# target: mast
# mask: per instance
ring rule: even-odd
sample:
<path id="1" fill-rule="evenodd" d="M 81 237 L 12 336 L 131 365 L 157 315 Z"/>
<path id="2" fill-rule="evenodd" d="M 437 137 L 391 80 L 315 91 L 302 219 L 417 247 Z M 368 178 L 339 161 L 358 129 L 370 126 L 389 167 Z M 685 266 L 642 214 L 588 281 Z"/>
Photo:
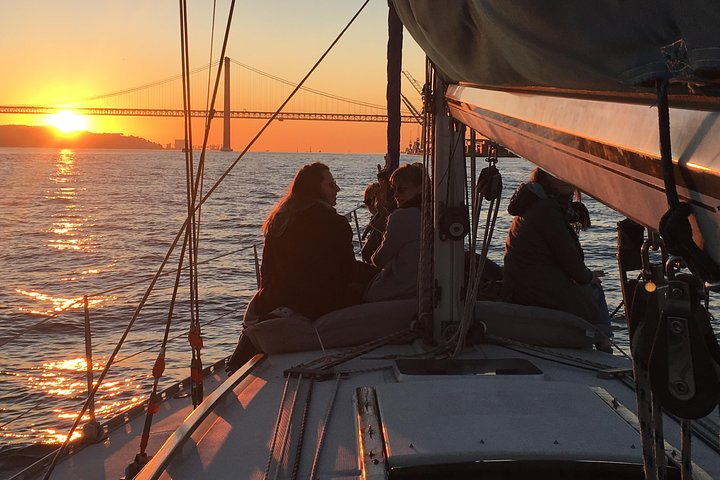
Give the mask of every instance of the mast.
<path id="1" fill-rule="evenodd" d="M 387 154 L 384 168 L 390 174 L 399 166 L 400 146 L 400 133 L 401 119 L 400 115 L 401 93 L 402 50 L 403 34 L 403 26 L 395 10 L 393 3 L 389 1 L 388 22 L 387 67 L 387 76 L 386 99 L 388 120 L 387 129 Z"/>
<path id="2" fill-rule="evenodd" d="M 435 291 L 433 338 L 436 344 L 443 344 L 460 321 L 462 313 L 461 297 L 464 262 L 464 247 L 463 238 L 467 232 L 466 209 L 464 202 L 464 125 L 451 121 L 447 104 L 444 97 L 446 85 L 435 70 L 435 76 L 433 98 L 433 109 L 435 117 L 434 146 L 434 170 L 433 174 L 434 192 L 434 212 L 433 216 L 434 234 L 433 264 Z"/>

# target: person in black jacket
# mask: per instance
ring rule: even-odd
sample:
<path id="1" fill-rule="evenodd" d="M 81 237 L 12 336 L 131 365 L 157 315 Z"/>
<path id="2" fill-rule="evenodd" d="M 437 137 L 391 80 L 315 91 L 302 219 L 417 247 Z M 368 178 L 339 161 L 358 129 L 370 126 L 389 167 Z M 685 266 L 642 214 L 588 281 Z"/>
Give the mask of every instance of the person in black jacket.
<path id="1" fill-rule="evenodd" d="M 607 335 L 609 331 L 605 319 L 608 315 L 600 313 L 598 301 L 590 285 L 599 285 L 604 272 L 591 270 L 584 264 L 584 256 L 577 234 L 569 222 L 567 216 L 569 204 L 567 200 L 574 193 L 574 187 L 536 167 L 529 181 L 519 187 L 510 202 L 508 212 L 514 216 L 506 241 L 502 293 L 503 300 L 514 303 L 544 307 L 568 312 L 576 315 L 595 325 Z M 596 345 L 599 349 L 608 350 L 610 345 L 608 338 L 604 338 Z"/>
<path id="2" fill-rule="evenodd" d="M 261 269 L 261 286 L 255 297 L 255 309 L 260 318 L 272 318 L 274 310 L 284 307 L 313 320 L 328 312 L 359 303 L 366 284 L 377 270 L 373 267 L 355 259 L 352 230 L 347 219 L 335 211 L 337 193 L 340 189 L 326 165 L 317 162 L 302 167 L 295 176 L 285 195 L 270 212 L 262 227 L 265 239 Z M 237 348 L 228 364 L 228 373 L 236 370 L 257 352 L 246 336 L 242 334 Z"/>

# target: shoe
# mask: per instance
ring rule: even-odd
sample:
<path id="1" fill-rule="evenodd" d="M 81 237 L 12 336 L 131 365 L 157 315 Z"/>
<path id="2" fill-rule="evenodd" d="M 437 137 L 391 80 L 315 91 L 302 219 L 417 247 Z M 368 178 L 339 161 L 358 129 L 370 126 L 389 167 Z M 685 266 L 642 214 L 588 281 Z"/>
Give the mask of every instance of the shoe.
<path id="1" fill-rule="evenodd" d="M 610 343 L 608 342 L 606 343 L 596 343 L 595 346 L 596 350 L 606 353 L 611 354 L 613 353 L 613 349 Z"/>

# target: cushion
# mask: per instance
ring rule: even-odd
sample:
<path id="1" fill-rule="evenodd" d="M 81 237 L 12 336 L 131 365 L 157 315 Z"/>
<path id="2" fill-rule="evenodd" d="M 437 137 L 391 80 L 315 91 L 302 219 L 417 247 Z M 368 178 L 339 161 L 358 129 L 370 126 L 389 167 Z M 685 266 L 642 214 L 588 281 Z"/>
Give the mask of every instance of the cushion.
<path id="1" fill-rule="evenodd" d="M 496 341 L 502 344 L 502 338 L 508 339 L 536 346 L 553 347 L 578 348 L 588 347 L 599 340 L 599 336 L 593 326 L 578 316 L 562 311 L 540 307 L 521 305 L 503 302 L 483 301 L 477 301 L 475 311 L 475 320 L 485 324 L 487 336 L 486 341 Z"/>
<path id="2" fill-rule="evenodd" d="M 269 354 L 286 353 L 300 351 L 318 350 L 359 345 L 393 333 L 408 329 L 416 314 L 417 304 L 416 299 L 407 299 L 359 304 L 328 313 L 320 317 L 313 322 L 303 316 L 291 312 L 288 316 L 259 321 L 254 313 L 254 304 L 251 300 L 245 315 L 245 332 L 259 350 Z"/>

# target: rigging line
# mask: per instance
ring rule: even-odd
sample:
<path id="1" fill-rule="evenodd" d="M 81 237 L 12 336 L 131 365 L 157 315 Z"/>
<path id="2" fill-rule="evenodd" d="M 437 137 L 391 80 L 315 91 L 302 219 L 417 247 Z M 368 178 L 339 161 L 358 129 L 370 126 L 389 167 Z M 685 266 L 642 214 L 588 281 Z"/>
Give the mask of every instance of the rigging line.
<path id="1" fill-rule="evenodd" d="M 175 282 L 168 310 L 168 314 L 163 338 L 158 356 L 152 370 L 153 380 L 153 385 L 150 393 L 148 397 L 148 403 L 146 411 L 146 416 L 140 442 L 140 455 L 145 454 L 150 433 L 153 417 L 155 412 L 153 410 L 159 382 L 165 367 L 165 353 L 171 326 L 173 313 L 182 274 L 182 265 L 187 244 L 189 237 L 189 229 L 186 229 L 183 244 L 179 258 L 179 264 L 177 269 Z M 156 367 L 159 367 L 161 361 L 162 371 L 156 373 Z"/>
<path id="2" fill-rule="evenodd" d="M 206 100 L 206 110 L 209 110 L 210 104 L 210 88 L 212 75 L 212 54 L 214 46 L 214 40 L 216 13 L 216 8 L 217 0 L 213 0 L 212 20 L 211 25 L 211 36 L 210 40 L 209 53 L 208 74 L 206 90 L 207 91 Z M 222 62 L 222 57 L 219 61 Z"/>
<path id="3" fill-rule="evenodd" d="M 195 310 L 192 306 L 196 306 L 196 288 L 197 276 L 194 264 L 196 245 L 195 233 L 196 229 L 196 218 L 193 192 L 195 187 L 193 157 L 192 124 L 190 113 L 190 78 L 188 74 L 189 64 L 189 49 L 187 5 L 187 0 L 179 0 L 180 14 L 181 58 L 183 77 L 183 104 L 184 108 L 186 173 L 186 192 L 188 216 L 190 223 L 187 233 L 189 232 L 188 264 L 189 268 L 190 312 L 191 326 L 195 324 Z M 193 358 L 196 356 L 193 351 Z"/>
<path id="4" fill-rule="evenodd" d="M 227 49 L 235 4 L 235 0 L 233 0 L 230 5 L 227 22 L 220 54 L 220 58 L 212 96 L 207 107 L 208 115 L 206 126 L 203 138 L 203 142 L 201 150 L 197 176 L 198 182 L 194 187 L 192 201 L 194 206 L 198 197 L 198 191 L 202 195 L 204 180 L 204 171 L 206 154 L 211 124 L 215 114 L 215 104 L 217 100 L 217 94 L 219 90 L 220 81 L 224 66 L 223 60 L 225 57 Z M 198 205 L 198 220 L 196 236 L 199 245 L 200 219 L 200 215 L 201 209 Z M 198 258 L 196 249 L 195 263 L 197 264 Z M 208 84 L 208 95 L 210 90 Z"/>
<path id="5" fill-rule="evenodd" d="M 188 223 L 186 219 L 172 243 L 166 255 L 141 300 L 119 341 L 110 356 L 105 366 L 99 376 L 92 390 L 89 394 L 83 406 L 66 437 L 63 443 L 57 450 L 42 480 L 48 480 L 57 462 L 69 443 L 72 435 L 89 405 L 106 376 L 113 361 L 123 344 L 138 317 L 142 309 L 176 246 L 181 235 L 187 227 Z"/>
<path id="6" fill-rule="evenodd" d="M 201 346 L 199 320 L 199 302 L 197 296 L 197 274 L 194 264 L 196 248 L 196 217 L 195 198 L 193 194 L 195 187 L 193 157 L 192 124 L 190 113 L 190 78 L 187 72 L 189 65 L 189 50 L 187 0 L 179 0 L 180 14 L 181 58 L 183 77 L 183 99 L 186 147 L 185 151 L 186 165 L 186 193 L 188 217 L 189 223 L 185 234 L 189 237 L 188 257 L 189 277 L 190 317 L 190 333 L 188 339 L 191 346 L 191 387 L 193 408 L 200 404 L 203 395 L 202 380 L 198 381 L 194 372 L 197 368 L 201 368 Z"/>
<path id="7" fill-rule="evenodd" d="M 191 249 L 189 253 L 191 269 L 190 295 L 191 299 L 191 318 L 190 341 L 192 348 L 192 357 L 191 372 L 202 369 L 201 354 L 202 343 L 199 304 L 199 292 L 197 267 L 200 229 L 201 205 L 195 207 L 198 196 L 198 189 L 202 192 L 204 173 L 205 157 L 211 124 L 214 117 L 214 109 L 223 68 L 222 60 L 225 56 L 234 12 L 235 1 L 233 0 L 230 6 L 216 78 L 212 96 L 209 105 L 209 113 L 207 118 L 196 179 L 194 183 L 190 177 L 188 187 L 188 215 L 194 222 L 195 216 L 194 212 L 197 211 L 197 224 L 193 224 L 190 236 L 191 242 Z M 203 397 L 202 382 L 194 383 L 195 376 L 191 375 L 193 379 L 193 406 L 199 404 Z M 189 171 L 192 175 L 192 157 L 190 157 Z M 194 307 L 195 317 L 193 322 L 192 313 Z"/>
<path id="8" fill-rule="evenodd" d="M 339 372 L 336 376 L 335 384 L 323 422 L 322 422 L 317 445 L 313 461 L 309 478 L 311 480 L 317 479 L 317 469 L 321 452 L 325 441 L 325 437 L 334 407 L 341 379 Z"/>
<path id="9" fill-rule="evenodd" d="M 208 114 L 206 118 L 206 131 L 209 131 L 211 122 L 215 113 L 210 111 L 211 105 L 214 106 L 211 102 L 211 97 L 210 93 L 211 89 L 212 69 L 212 58 L 214 46 L 215 35 L 215 27 L 217 0 L 213 0 L 213 4 L 211 28 L 211 34 L 209 50 L 208 70 L 206 92 L 206 110 Z M 201 152 L 200 164 L 198 167 L 198 172 L 196 177 L 200 184 L 200 192 L 203 192 L 204 176 L 204 160 L 206 144 L 204 140 Z M 201 209 L 198 209 L 198 218 L 196 236 L 198 240 L 198 248 L 196 251 L 195 262 L 197 266 L 198 256 L 200 231 Z M 219 66 L 223 64 L 222 56 L 218 61 Z M 192 202 L 195 203 L 195 195 Z"/>
<path id="10" fill-rule="evenodd" d="M 543 352 L 533 353 L 520 349 L 509 346 L 504 344 L 500 344 L 499 346 L 515 352 L 524 354 L 533 357 L 551 362 L 584 370 L 593 371 L 597 372 L 602 369 L 590 366 L 586 366 L 578 363 L 573 363 L 570 361 L 564 361 L 546 356 L 544 356 L 549 354 Z M 581 358 L 577 360 L 582 361 Z M 610 368 L 609 366 L 606 368 Z"/>

